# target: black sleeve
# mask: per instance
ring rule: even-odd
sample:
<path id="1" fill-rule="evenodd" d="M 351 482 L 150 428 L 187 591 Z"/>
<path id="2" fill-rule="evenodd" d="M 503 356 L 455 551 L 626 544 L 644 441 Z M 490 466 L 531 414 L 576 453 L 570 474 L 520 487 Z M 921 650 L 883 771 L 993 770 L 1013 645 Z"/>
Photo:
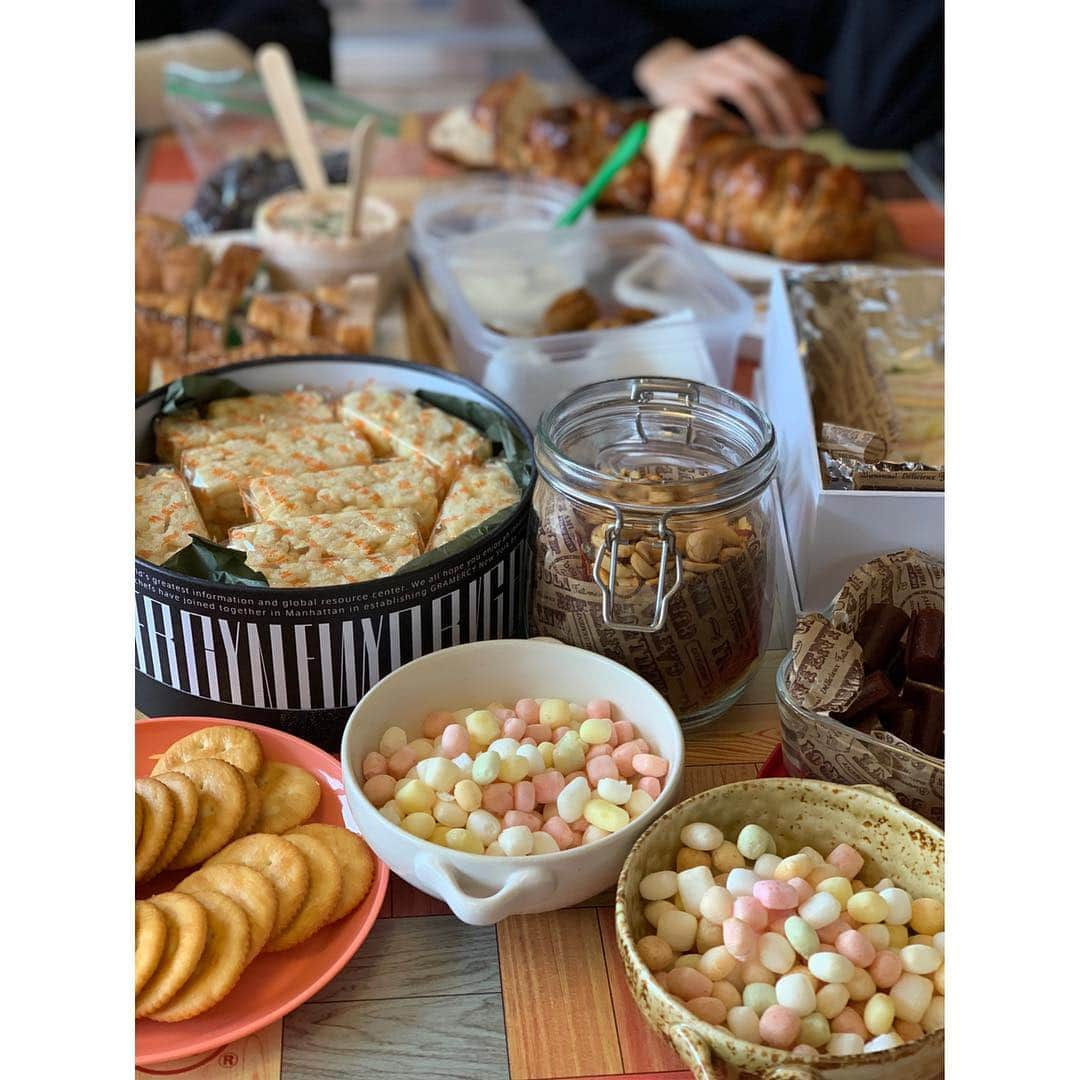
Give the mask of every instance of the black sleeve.
<path id="1" fill-rule="evenodd" d="M 830 121 L 853 145 L 873 149 L 906 149 L 944 128 L 944 0 L 850 0 L 827 65 L 826 110 Z"/>
<path id="2" fill-rule="evenodd" d="M 287 49 L 298 72 L 329 82 L 332 78 L 330 41 L 331 27 L 328 11 L 318 0 L 234 0 L 220 5 L 220 12 L 213 27 L 231 34 L 254 51 L 263 44 L 277 42 Z"/>
<path id="3" fill-rule="evenodd" d="M 279 42 L 286 48 L 299 72 L 331 82 L 331 26 L 328 12 L 319 0 L 136 0 L 136 39 L 142 40 L 202 30 L 219 30 L 230 34 L 253 51 L 266 42 Z"/>
<path id="4" fill-rule="evenodd" d="M 634 65 L 644 53 L 670 36 L 633 3 L 628 0 L 525 0 L 526 5 L 533 11 L 547 35 L 584 79 L 604 94 L 617 98 L 641 97 L 641 92 L 632 78 Z"/>

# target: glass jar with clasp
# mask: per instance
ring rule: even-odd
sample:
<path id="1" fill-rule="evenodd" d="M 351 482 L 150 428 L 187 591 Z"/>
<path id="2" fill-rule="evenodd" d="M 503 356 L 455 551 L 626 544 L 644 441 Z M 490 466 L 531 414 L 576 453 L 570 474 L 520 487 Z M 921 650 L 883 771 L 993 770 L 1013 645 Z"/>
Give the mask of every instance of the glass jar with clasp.
<path id="1" fill-rule="evenodd" d="M 776 443 L 771 422 L 755 405 L 730 391 L 680 379 L 645 377 L 612 380 L 583 387 L 548 409 L 540 420 L 535 447 L 539 476 L 534 501 L 536 540 L 530 600 L 530 632 L 607 655 L 633 669 L 664 693 L 686 728 L 713 722 L 735 703 L 755 671 L 769 638 L 774 591 L 775 495 Z"/>

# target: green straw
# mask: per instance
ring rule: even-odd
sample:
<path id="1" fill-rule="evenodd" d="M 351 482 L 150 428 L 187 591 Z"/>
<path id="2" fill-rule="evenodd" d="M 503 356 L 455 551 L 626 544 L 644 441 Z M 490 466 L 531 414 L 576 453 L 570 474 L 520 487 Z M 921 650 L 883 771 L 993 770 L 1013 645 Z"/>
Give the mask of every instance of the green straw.
<path id="1" fill-rule="evenodd" d="M 645 140 L 648 130 L 648 122 L 640 119 L 628 129 L 571 206 L 556 220 L 555 227 L 561 227 L 573 225 L 587 208 L 593 205 L 618 171 L 631 161 L 639 152 Z"/>

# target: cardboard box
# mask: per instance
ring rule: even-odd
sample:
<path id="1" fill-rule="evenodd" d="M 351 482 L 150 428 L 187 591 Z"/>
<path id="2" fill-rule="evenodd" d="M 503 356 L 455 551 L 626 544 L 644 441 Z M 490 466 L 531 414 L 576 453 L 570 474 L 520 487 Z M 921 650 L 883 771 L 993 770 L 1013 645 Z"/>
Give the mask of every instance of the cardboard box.
<path id="1" fill-rule="evenodd" d="M 779 473 L 783 513 L 796 582 L 798 606 L 804 610 L 821 610 L 829 604 L 851 571 L 874 556 L 910 546 L 944 558 L 944 492 L 838 491 L 824 489 L 817 445 L 816 430 L 804 368 L 797 349 L 796 332 L 781 271 L 773 276 L 761 373 L 762 405 L 776 428 L 780 456 Z"/>

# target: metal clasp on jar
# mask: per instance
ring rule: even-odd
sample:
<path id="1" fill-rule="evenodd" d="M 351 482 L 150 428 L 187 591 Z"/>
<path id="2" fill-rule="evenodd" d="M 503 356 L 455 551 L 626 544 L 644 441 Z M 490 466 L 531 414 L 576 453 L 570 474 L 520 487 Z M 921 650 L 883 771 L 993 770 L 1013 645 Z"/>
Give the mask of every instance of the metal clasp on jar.
<path id="1" fill-rule="evenodd" d="M 642 377 L 634 380 L 630 393 L 630 401 L 639 405 L 657 401 L 666 402 L 682 406 L 686 425 L 684 439 L 686 445 L 691 445 L 695 432 L 693 407 L 697 405 L 700 399 L 700 390 L 697 384 L 690 381 L 664 377 Z M 649 437 L 643 426 L 641 409 L 635 415 L 635 424 L 638 436 L 643 442 L 649 442 Z"/>
<path id="2" fill-rule="evenodd" d="M 613 629 L 655 633 L 664 626 L 669 601 L 681 586 L 683 579 L 681 559 L 677 549 L 675 535 L 668 526 L 666 515 L 657 518 L 657 538 L 660 544 L 660 555 L 657 567 L 657 593 L 652 622 L 646 626 L 635 623 L 618 622 L 613 618 L 617 583 L 616 569 L 623 525 L 622 511 L 613 505 L 615 522 L 606 526 L 603 545 L 598 545 L 593 567 L 593 580 L 601 588 L 603 625 Z M 674 558 L 675 579 L 670 588 L 664 588 L 670 556 Z M 610 568 L 606 584 L 602 576 L 605 555 Z"/>

